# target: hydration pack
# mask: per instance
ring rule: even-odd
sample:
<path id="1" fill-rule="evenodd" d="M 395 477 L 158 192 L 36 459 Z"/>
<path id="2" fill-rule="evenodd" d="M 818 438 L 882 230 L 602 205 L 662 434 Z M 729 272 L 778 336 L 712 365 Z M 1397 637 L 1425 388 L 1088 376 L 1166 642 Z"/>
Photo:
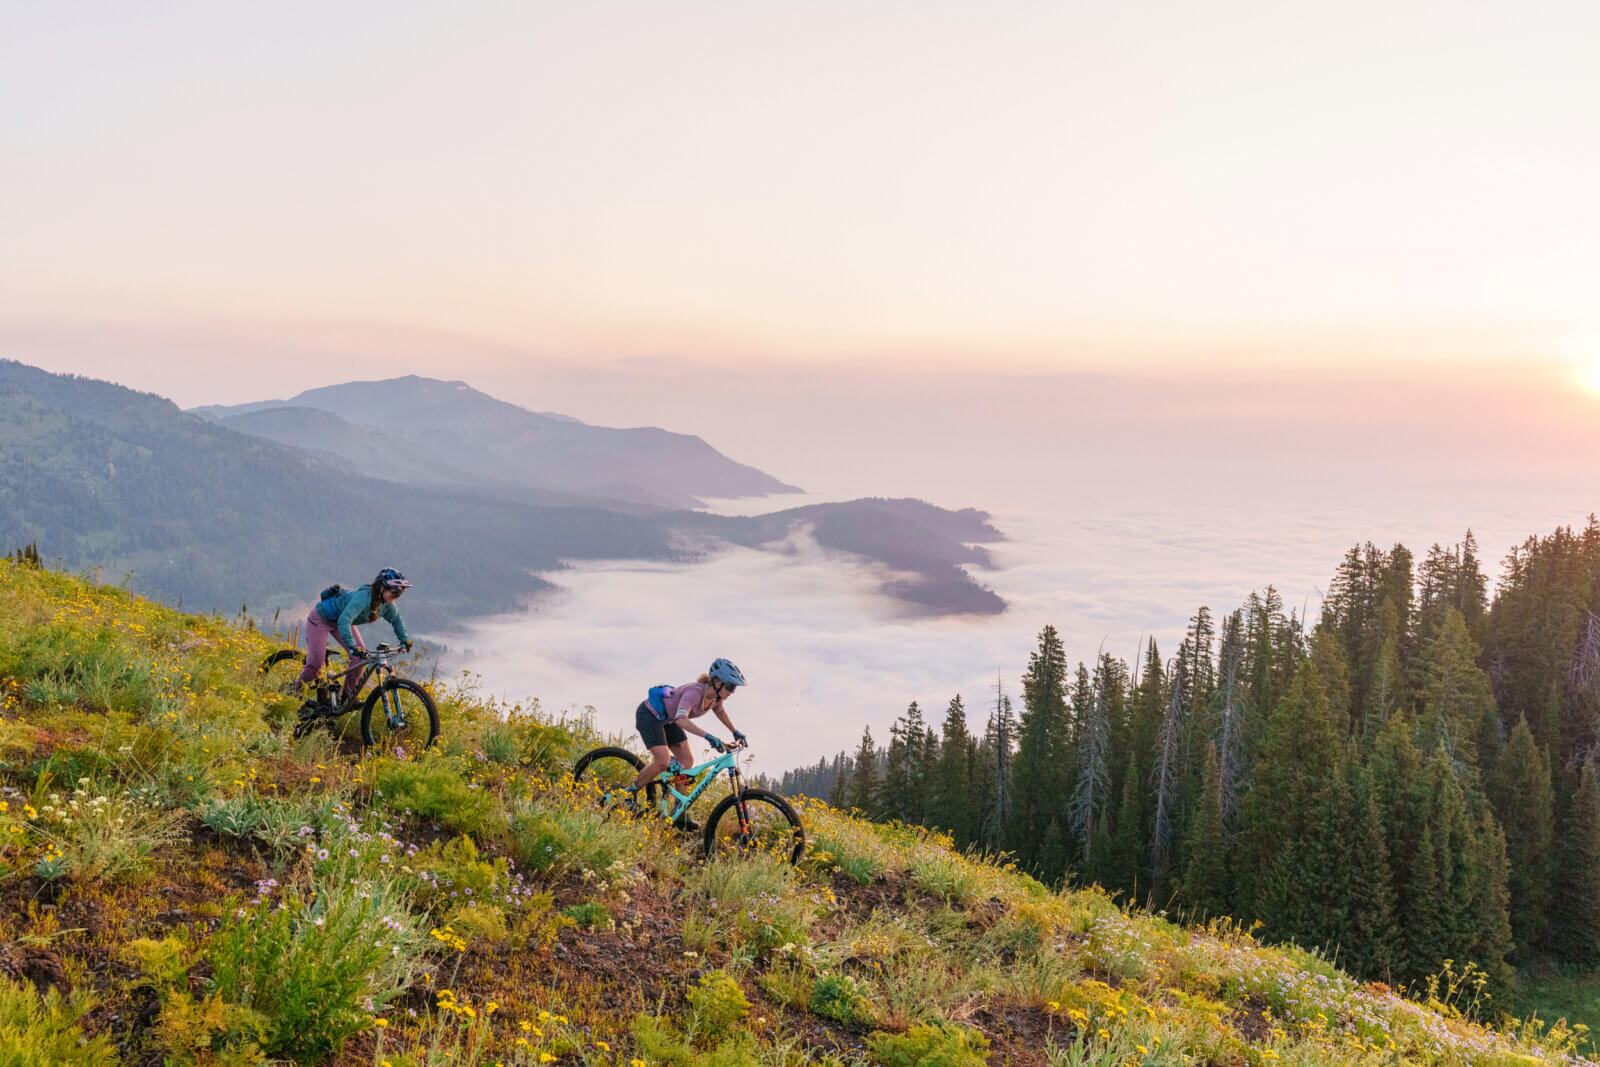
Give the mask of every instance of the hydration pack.
<path id="1" fill-rule="evenodd" d="M 651 687 L 647 695 L 647 703 L 658 720 L 665 722 L 669 721 L 669 715 L 666 705 L 667 697 L 675 687 L 671 685 L 664 684 Z"/>
<path id="2" fill-rule="evenodd" d="M 336 583 L 322 590 L 318 597 L 317 610 L 323 618 L 331 623 L 337 620 L 339 614 L 336 608 L 336 599 L 343 591 L 342 585 Z"/>

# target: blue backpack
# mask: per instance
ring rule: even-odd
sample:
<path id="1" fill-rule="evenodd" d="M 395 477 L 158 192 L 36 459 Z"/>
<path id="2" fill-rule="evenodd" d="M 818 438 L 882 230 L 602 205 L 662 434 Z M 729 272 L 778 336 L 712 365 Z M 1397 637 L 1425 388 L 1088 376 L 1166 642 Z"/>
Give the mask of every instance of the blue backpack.
<path id="1" fill-rule="evenodd" d="M 336 583 L 327 587 L 318 594 L 317 609 L 322 616 L 330 621 L 337 620 L 338 613 L 335 609 L 334 600 L 344 592 L 342 585 Z"/>
<path id="2" fill-rule="evenodd" d="M 671 685 L 662 684 L 650 688 L 647 695 L 647 703 L 658 720 L 664 722 L 668 721 L 668 713 L 665 702 L 668 695 L 675 687 Z"/>

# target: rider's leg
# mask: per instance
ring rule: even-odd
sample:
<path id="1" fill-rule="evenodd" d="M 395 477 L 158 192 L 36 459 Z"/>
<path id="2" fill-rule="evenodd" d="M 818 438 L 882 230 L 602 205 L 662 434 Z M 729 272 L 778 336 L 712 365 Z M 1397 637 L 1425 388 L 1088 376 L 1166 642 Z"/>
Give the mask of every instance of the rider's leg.
<path id="1" fill-rule="evenodd" d="M 332 636 L 346 649 L 347 655 L 347 661 L 350 665 L 344 678 L 341 701 L 349 701 L 361 673 L 355 669 L 354 657 L 349 655 L 352 651 L 352 647 L 344 643 L 341 637 L 335 629 Z M 363 642 L 359 632 L 355 627 L 351 627 L 351 633 L 354 640 L 354 650 L 365 651 Z"/>
<path id="2" fill-rule="evenodd" d="M 666 770 L 671 758 L 668 747 L 664 745 L 650 747 L 651 760 L 640 772 L 631 788 L 635 792 Z"/>
<path id="3" fill-rule="evenodd" d="M 313 681 L 320 673 L 326 660 L 326 644 L 331 631 L 329 625 L 314 606 L 306 620 L 307 648 L 305 664 L 293 687 L 296 692 L 307 683 Z"/>
<path id="4" fill-rule="evenodd" d="M 681 766 L 685 768 L 692 766 L 693 758 L 685 732 L 678 726 L 670 724 L 667 727 L 667 738 L 672 754 Z M 680 829 L 696 833 L 701 827 L 684 813 L 673 823 Z"/>
<path id="5" fill-rule="evenodd" d="M 651 761 L 640 771 L 631 787 L 632 791 L 636 792 L 666 769 L 670 759 L 665 726 L 655 716 L 647 703 L 641 703 L 636 712 L 636 727 L 651 756 Z"/>

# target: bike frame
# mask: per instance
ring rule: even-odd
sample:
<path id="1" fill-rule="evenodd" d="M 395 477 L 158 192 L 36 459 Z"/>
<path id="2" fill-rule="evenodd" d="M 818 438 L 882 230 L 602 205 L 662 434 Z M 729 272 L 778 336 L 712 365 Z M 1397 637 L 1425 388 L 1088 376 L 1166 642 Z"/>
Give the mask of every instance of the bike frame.
<path id="1" fill-rule="evenodd" d="M 329 703 L 335 716 L 341 716 L 354 710 L 360 690 L 374 673 L 390 676 L 396 673 L 392 661 L 400 655 L 399 651 L 381 643 L 358 662 L 354 660 L 348 668 L 332 676 L 326 683 L 330 686 L 338 686 L 341 694 L 345 692 L 344 686 L 350 677 L 360 671 L 360 676 L 348 690 L 348 703 L 342 695 L 336 704 L 330 697 Z M 385 716 L 393 714 L 389 704 L 390 694 L 384 694 Z"/>
<path id="2" fill-rule="evenodd" d="M 684 770 L 679 774 L 696 778 L 695 784 L 689 793 L 684 793 L 675 788 L 672 780 L 678 775 L 670 775 L 664 772 L 655 779 L 662 785 L 665 794 L 658 803 L 662 814 L 669 820 L 675 820 L 685 815 L 695 802 L 711 785 L 718 774 L 725 771 L 728 775 L 734 796 L 739 797 L 743 793 L 741 776 L 735 749 L 706 762 Z M 743 801 L 736 803 L 742 829 L 749 824 Z"/>

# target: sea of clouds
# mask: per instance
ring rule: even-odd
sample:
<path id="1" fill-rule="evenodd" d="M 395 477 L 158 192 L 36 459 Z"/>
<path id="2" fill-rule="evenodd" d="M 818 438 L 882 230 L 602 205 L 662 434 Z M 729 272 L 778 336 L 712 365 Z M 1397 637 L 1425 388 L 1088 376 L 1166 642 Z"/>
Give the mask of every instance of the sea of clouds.
<path id="1" fill-rule="evenodd" d="M 1405 543 L 1420 559 L 1432 543 L 1455 544 L 1471 526 L 1491 578 L 1507 550 L 1529 534 L 1584 520 L 1596 496 L 1594 478 L 1575 476 L 1565 451 L 1540 465 L 1536 453 L 1466 421 L 1422 430 L 1412 418 L 1341 427 L 1338 415 L 1300 420 L 1295 429 L 1221 420 L 1203 431 L 1169 416 L 1141 416 L 1137 404 L 1125 402 L 1120 420 L 1103 408 L 1095 417 L 1018 425 L 1014 406 L 999 430 L 972 412 L 947 420 L 924 408 L 921 434 L 900 424 L 895 447 L 907 471 L 898 484 L 940 490 L 922 493 L 941 505 L 986 507 L 1007 539 L 992 546 L 995 569 L 971 571 L 1009 604 L 999 616 L 926 618 L 875 592 L 886 573 L 876 565 L 822 550 L 800 529 L 768 551 L 722 546 L 694 564 L 582 563 L 548 576 L 561 588 L 517 614 L 489 619 L 447 637 L 454 665 L 477 672 L 488 689 L 511 698 L 538 697 L 546 711 L 592 712 L 600 728 L 630 735 L 632 712 L 651 683 L 688 681 L 718 654 L 736 660 L 752 681 L 730 704 L 735 720 L 754 739 L 759 768 L 775 772 L 855 747 L 864 725 L 883 743 L 890 723 L 915 699 L 935 723 L 954 694 L 964 697 L 971 729 L 981 730 L 999 685 L 1015 698 L 1039 630 L 1048 623 L 1062 632 L 1070 659 L 1091 661 L 1101 648 L 1132 661 L 1151 636 L 1168 658 L 1199 605 L 1220 616 L 1269 583 L 1281 591 L 1287 608 L 1316 619 L 1322 593 L 1346 549 L 1360 542 Z M 796 498 L 707 502 L 715 511 L 751 513 L 858 494 L 864 466 L 882 494 L 896 488 L 882 456 L 857 462 L 834 455 L 840 478 L 814 468 L 798 479 L 811 487 L 836 483 L 840 490 Z"/>

